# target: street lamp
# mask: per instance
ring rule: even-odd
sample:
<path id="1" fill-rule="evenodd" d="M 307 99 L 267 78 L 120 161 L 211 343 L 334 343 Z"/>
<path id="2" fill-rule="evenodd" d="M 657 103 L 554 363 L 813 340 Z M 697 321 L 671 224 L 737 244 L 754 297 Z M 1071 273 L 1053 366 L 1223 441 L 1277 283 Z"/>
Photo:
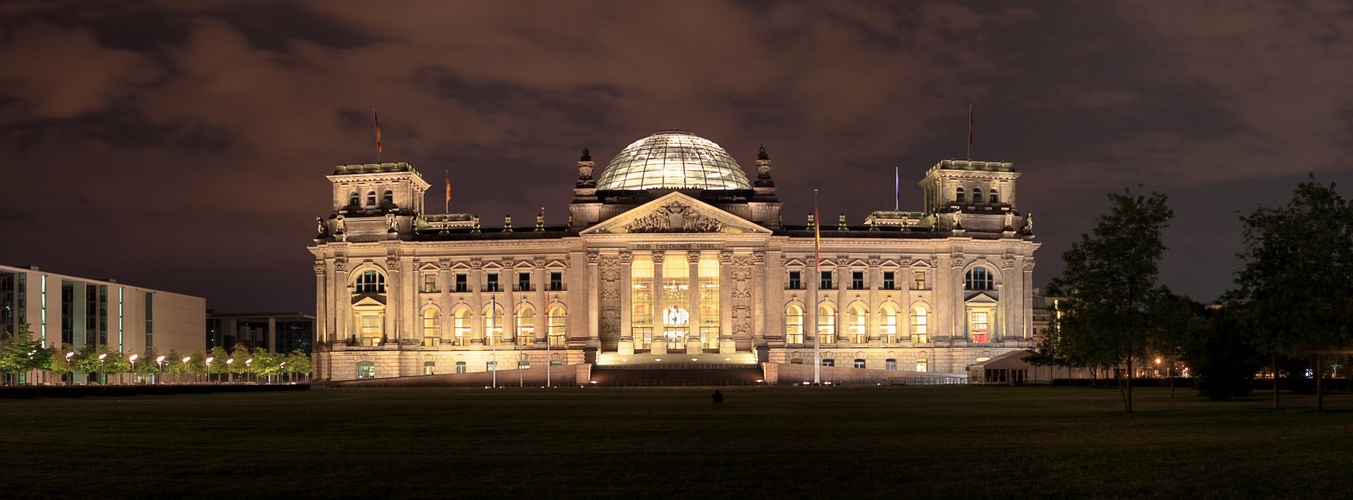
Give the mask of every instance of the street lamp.
<path id="1" fill-rule="evenodd" d="M 227 361 L 227 370 L 229 379 L 230 380 L 228 381 L 233 383 L 233 372 L 231 372 L 231 366 L 229 366 L 233 364 L 233 358 L 229 358 Z"/>
<path id="2" fill-rule="evenodd" d="M 157 374 L 154 381 L 158 384 L 160 380 L 158 376 L 158 372 L 162 372 L 163 368 L 163 362 L 166 356 L 163 355 L 156 358 L 157 370 Z"/>
<path id="3" fill-rule="evenodd" d="M 246 373 L 250 373 L 251 372 L 251 368 L 252 358 L 246 360 L 245 365 L 246 363 Z"/>
<path id="4" fill-rule="evenodd" d="M 74 351 L 67 353 L 65 357 L 67 365 L 68 371 L 70 371 L 70 377 L 68 380 L 68 386 L 73 384 L 73 369 L 71 369 L 71 358 L 75 355 Z"/>
<path id="5" fill-rule="evenodd" d="M 185 369 L 188 362 L 190 361 L 191 357 L 185 357 L 182 359 L 182 363 L 185 365 Z"/>
<path id="6" fill-rule="evenodd" d="M 129 357 L 129 361 L 131 365 L 131 369 L 133 376 L 134 383 L 136 378 L 135 369 L 135 362 L 140 355 L 134 354 Z"/>
<path id="7" fill-rule="evenodd" d="M 285 374 L 285 370 L 284 369 L 286 362 L 281 362 L 279 365 L 279 377 L 281 374 Z M 280 383 L 280 378 L 279 381 Z"/>
<path id="8" fill-rule="evenodd" d="M 103 373 L 106 378 L 106 368 L 104 364 L 104 361 L 107 355 L 106 353 L 98 355 L 98 359 L 100 362 L 101 373 Z M 106 379 L 102 381 L 102 385 L 107 385 Z"/>
<path id="9" fill-rule="evenodd" d="M 214 357 L 208 357 L 205 361 L 206 367 L 207 377 L 206 379 L 209 384 L 210 382 L 210 365 L 211 363 L 214 359 Z"/>

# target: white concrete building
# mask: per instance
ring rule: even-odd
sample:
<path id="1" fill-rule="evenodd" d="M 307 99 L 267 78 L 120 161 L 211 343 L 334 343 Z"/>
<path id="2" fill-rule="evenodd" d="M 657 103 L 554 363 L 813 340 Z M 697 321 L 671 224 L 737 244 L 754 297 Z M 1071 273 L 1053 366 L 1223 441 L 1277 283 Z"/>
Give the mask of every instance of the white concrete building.
<path id="1" fill-rule="evenodd" d="M 931 167 L 920 181 L 925 207 L 916 212 L 876 211 L 856 223 L 810 219 L 800 226 L 782 223 L 769 155 L 759 152 L 754 182 L 719 145 L 684 131 L 662 131 L 635 142 L 618 154 L 597 178 L 587 150 L 579 162 L 569 225 L 545 227 L 538 215 L 534 224 L 487 227 L 470 214 L 426 214 L 422 203 L 428 183 L 407 163 L 339 166 L 329 178 L 333 191 L 330 215 L 320 221 L 313 247 L 317 308 L 316 376 L 323 380 L 404 376 L 558 364 L 642 362 L 663 357 L 734 363 L 810 363 L 871 369 L 966 373 L 968 365 L 1032 345 L 1031 306 L 1034 243 L 1031 217 L 1016 210 L 1016 172 L 1010 163 L 946 160 Z"/>
<path id="2" fill-rule="evenodd" d="M 205 299 L 197 297 L 121 284 L 111 279 L 102 280 L 77 277 L 42 271 L 37 267 L 18 267 L 0 266 L 0 331 L 6 339 L 26 323 L 35 338 L 48 347 L 106 345 L 109 350 L 127 355 L 143 353 L 148 345 L 163 353 L 176 349 L 182 353 L 204 346 Z"/>

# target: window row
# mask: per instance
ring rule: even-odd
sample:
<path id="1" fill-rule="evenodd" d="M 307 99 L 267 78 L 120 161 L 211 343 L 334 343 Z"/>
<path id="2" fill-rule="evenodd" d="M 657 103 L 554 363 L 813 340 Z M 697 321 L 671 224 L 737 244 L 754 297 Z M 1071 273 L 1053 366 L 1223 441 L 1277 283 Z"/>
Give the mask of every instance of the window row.
<path id="1" fill-rule="evenodd" d="M 805 275 L 811 276 L 811 271 L 790 270 L 787 274 L 786 290 L 805 290 Z M 852 290 L 861 290 L 868 289 L 870 284 L 865 271 L 850 271 L 849 280 L 845 285 Z M 879 289 L 886 290 L 899 290 L 901 284 L 897 279 L 899 273 L 894 271 L 883 271 L 879 285 Z M 819 290 L 829 290 L 836 289 L 838 284 L 833 271 L 819 270 Z M 910 290 L 928 290 L 926 271 L 912 271 L 911 275 Z"/>
<path id="2" fill-rule="evenodd" d="M 505 323 L 503 307 L 493 307 L 481 317 L 481 335 L 475 333 L 473 326 L 474 316 L 468 308 L 462 307 L 456 309 L 450 317 L 451 329 L 444 331 L 440 311 L 434 308 L 426 309 L 422 316 L 423 346 L 437 346 L 445 341 L 451 345 L 464 346 L 479 343 L 486 345 L 501 345 L 505 343 L 523 346 L 535 345 L 537 326 L 543 327 L 546 334 L 545 339 L 549 347 L 563 347 L 566 343 L 566 313 L 563 308 L 557 306 L 548 309 L 544 319 L 537 324 L 536 312 L 530 306 L 517 309 L 512 326 Z"/>
<path id="3" fill-rule="evenodd" d="M 365 203 L 362 203 L 362 197 L 359 191 L 353 190 L 349 196 L 349 206 L 371 208 L 377 207 L 377 191 L 373 190 L 366 191 L 365 199 Z M 383 205 L 393 205 L 393 190 L 385 189 L 381 198 Z"/>
<path id="4" fill-rule="evenodd" d="M 984 203 L 983 192 L 982 188 L 978 187 L 971 188 L 971 203 L 976 204 L 980 204 Z M 1000 203 L 1000 196 L 995 188 L 988 190 L 988 197 L 984 199 L 986 203 L 992 204 L 996 204 Z M 968 203 L 968 199 L 966 195 L 964 187 L 957 187 L 955 194 L 955 203 Z"/>
<path id="5" fill-rule="evenodd" d="M 368 361 L 361 361 L 356 363 L 356 374 L 358 379 L 367 379 L 376 378 L 376 367 L 374 362 Z M 432 361 L 425 361 L 423 364 L 423 375 L 436 375 L 436 362 Z M 454 373 L 459 374 L 467 373 L 469 368 L 466 361 L 456 361 L 454 364 Z M 497 361 L 485 361 L 485 371 L 498 371 Z M 531 361 L 523 359 L 517 361 L 517 369 L 527 369 L 531 368 Z M 553 366 L 561 366 L 564 361 L 555 359 L 548 363 Z"/>
<path id="6" fill-rule="evenodd" d="M 928 372 L 928 362 L 926 358 L 919 358 L 915 360 L 915 371 L 920 372 Z M 883 370 L 893 371 L 897 370 L 897 360 L 893 358 L 886 358 L 884 364 Z M 853 361 L 853 368 L 866 369 L 870 368 L 866 359 L 856 357 Z M 835 358 L 823 358 L 820 366 L 829 367 L 835 366 Z M 793 358 L 789 360 L 790 364 L 803 364 L 803 358 Z M 878 369 L 875 365 L 874 369 Z"/>
<path id="7" fill-rule="evenodd" d="M 899 342 L 899 311 L 890 305 L 884 305 L 878 312 L 874 331 L 879 341 L 887 343 Z M 856 304 L 848 308 L 845 315 L 847 340 L 852 343 L 861 344 L 869 342 L 870 336 L 866 330 L 868 313 L 863 306 Z M 817 321 L 817 342 L 823 344 L 832 344 L 838 342 L 837 313 L 836 308 L 829 304 L 823 304 L 818 308 Z M 787 344 L 805 344 L 804 309 L 796 304 L 790 304 L 785 311 L 785 338 Z M 914 343 L 929 343 L 929 315 L 925 306 L 917 305 L 911 309 L 909 335 L 906 339 Z"/>
<path id="8" fill-rule="evenodd" d="M 502 279 L 504 275 L 510 276 L 510 272 L 484 272 L 481 291 L 488 292 L 507 291 Z M 534 282 L 534 272 L 517 272 L 515 287 L 510 291 L 536 291 L 537 287 Z M 438 284 L 437 273 L 423 273 L 422 291 L 426 293 L 436 293 L 442 291 Z M 468 273 L 455 273 L 453 276 L 452 291 L 457 292 L 471 292 Z M 550 272 L 546 290 L 551 291 L 565 291 L 563 272 Z"/>

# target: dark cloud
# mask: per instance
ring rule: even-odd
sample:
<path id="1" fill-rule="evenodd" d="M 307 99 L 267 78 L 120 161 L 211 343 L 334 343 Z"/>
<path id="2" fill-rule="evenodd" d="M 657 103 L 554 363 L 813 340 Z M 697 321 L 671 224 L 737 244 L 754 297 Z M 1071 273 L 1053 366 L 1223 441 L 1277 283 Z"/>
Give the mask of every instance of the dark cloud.
<path id="1" fill-rule="evenodd" d="M 0 206 L 10 230 L 45 235 L 29 245 L 0 247 L 0 263 L 27 264 L 205 296 L 215 308 L 309 310 L 313 283 L 305 250 L 314 216 L 327 211 L 328 175 L 334 165 L 376 161 L 371 108 L 380 110 L 385 161 L 411 161 L 435 186 L 444 171 L 454 178 L 450 211 L 477 213 L 487 224 L 535 213 L 543 204 L 551 224 L 564 221 L 580 148 L 589 146 L 600 167 L 628 143 L 659 129 L 685 128 L 719 143 L 748 169 L 760 144 L 771 154 L 787 222 L 802 222 L 817 188 L 822 212 L 860 221 L 871 211 L 893 207 L 893 169 L 902 170 L 902 209 L 922 207 L 917 181 L 937 160 L 967 156 L 969 104 L 975 111 L 974 159 L 1013 161 L 1020 172 L 1018 207 L 1039 214 L 1039 283 L 1060 272 L 1059 254 L 1108 207 L 1103 193 L 1139 185 L 1168 193 L 1178 217 L 1168 236 L 1161 281 L 1198 298 L 1211 298 L 1229 286 L 1239 239 L 1235 211 L 1281 203 L 1307 171 L 1346 187 L 1350 161 L 1353 47 L 1341 42 L 1353 26 L 1347 4 L 1316 2 L 1257 4 L 1050 2 L 792 2 L 746 1 L 518 3 L 196 2 L 0 3 L 0 92 L 0 165 L 42 165 L 6 173 L 7 185 L 58 186 L 59 193 L 20 191 Z M 432 189 L 427 205 L 441 209 L 440 189 Z"/>

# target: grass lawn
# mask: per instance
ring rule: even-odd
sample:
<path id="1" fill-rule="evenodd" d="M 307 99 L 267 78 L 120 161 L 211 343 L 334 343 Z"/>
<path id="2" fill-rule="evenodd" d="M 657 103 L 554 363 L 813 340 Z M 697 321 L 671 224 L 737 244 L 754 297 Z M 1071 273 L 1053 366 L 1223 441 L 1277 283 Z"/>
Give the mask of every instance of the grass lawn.
<path id="1" fill-rule="evenodd" d="M 795 498 L 832 496 L 989 498 L 994 497 L 1344 497 L 1353 493 L 1353 396 L 1327 396 L 1325 413 L 1315 413 L 1313 396 L 1284 396 L 1285 409 L 1273 410 L 1262 392 L 1249 401 L 1213 404 L 1181 389 L 1173 400 L 1167 389 L 1137 388 L 1136 414 L 1123 414 L 1117 390 L 1082 388 L 941 387 L 809 388 L 723 388 L 727 401 L 716 406 L 705 389 L 358 389 L 291 392 L 0 401 L 0 498 L 371 497 L 714 497 Z"/>

